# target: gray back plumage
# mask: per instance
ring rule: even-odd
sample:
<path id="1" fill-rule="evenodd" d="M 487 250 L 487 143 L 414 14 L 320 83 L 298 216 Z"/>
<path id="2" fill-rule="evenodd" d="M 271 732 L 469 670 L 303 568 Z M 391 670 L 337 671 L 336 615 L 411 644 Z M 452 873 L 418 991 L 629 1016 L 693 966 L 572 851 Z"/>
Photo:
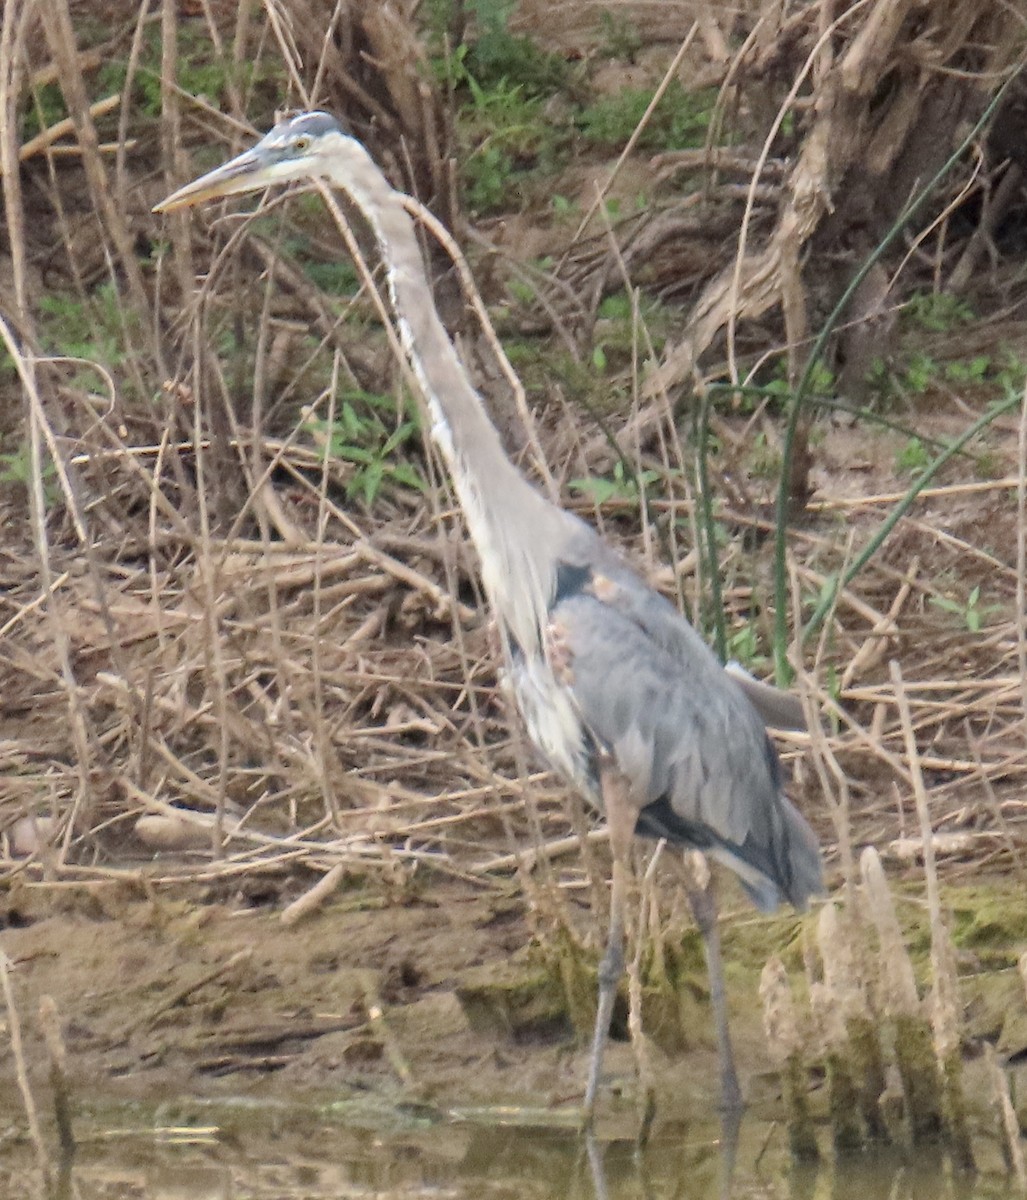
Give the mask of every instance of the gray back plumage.
<path id="1" fill-rule="evenodd" d="M 580 722 L 577 751 L 564 754 L 561 767 L 600 809 L 602 804 L 595 764 L 606 754 L 632 785 L 632 800 L 639 813 L 637 832 L 702 848 L 735 870 L 753 901 L 762 909 L 774 909 L 783 897 L 800 909 L 822 889 L 820 854 L 814 833 L 783 793 L 778 759 L 762 719 L 741 685 L 725 671 L 706 643 L 670 603 L 650 588 L 589 527 L 582 525 L 566 547 L 562 578 L 570 583 L 555 593 L 549 619 L 569 650 L 570 670 L 565 684 Z M 523 707 L 539 709 L 538 699 L 521 697 Z"/>

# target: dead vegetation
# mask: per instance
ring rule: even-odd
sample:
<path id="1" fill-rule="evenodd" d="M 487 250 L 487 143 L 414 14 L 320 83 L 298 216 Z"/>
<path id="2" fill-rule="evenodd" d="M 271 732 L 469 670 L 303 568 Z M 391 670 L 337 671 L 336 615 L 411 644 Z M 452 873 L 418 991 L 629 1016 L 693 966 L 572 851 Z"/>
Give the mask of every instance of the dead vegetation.
<path id="1" fill-rule="evenodd" d="M 771 626 L 772 485 L 785 467 L 802 516 L 788 533 L 793 667 L 824 729 L 784 743 L 797 800 L 824 838 L 834 882 L 854 877 L 855 848 L 873 841 L 898 872 L 918 873 L 924 845 L 889 660 L 899 661 L 943 876 L 1023 870 L 1027 831 L 1025 800 L 1024 472 L 1027 437 L 1016 411 L 1023 377 L 997 369 L 1025 302 L 1022 278 L 1002 259 L 1001 166 L 976 123 L 1024 52 L 1024 32 L 1014 6 L 968 0 L 762 6 L 694 18 L 691 5 L 616 7 L 646 80 L 715 94 L 700 146 L 637 149 L 656 103 L 613 154 L 591 147 L 543 179 L 548 203 L 568 179 L 580 186 L 569 218 L 516 199 L 537 146 L 518 146 L 498 182 L 514 203 L 477 220 L 461 199 L 467 87 L 437 66 L 445 34 L 480 35 L 458 3 L 449 29 L 432 36 L 397 3 L 338 4 L 328 20 L 305 3 L 148 8 L 110 4 L 103 37 L 65 0 L 48 5 L 5 4 L 0 42 L 0 156 L 6 221 L 0 587 L 0 815 L 3 879 L 194 881 L 345 867 L 401 879 L 426 870 L 490 885 L 517 867 L 540 926 L 578 926 L 564 899 L 584 887 L 601 897 L 603 872 L 558 783 L 535 770 L 498 689 L 485 618 L 456 512 L 421 434 L 366 277 L 351 276 L 339 237 L 318 206 L 270 198 L 252 221 L 227 214 L 158 223 L 149 206 L 198 167 L 235 151 L 280 103 L 331 107 L 473 255 L 473 272 L 526 378 L 546 457 L 565 498 L 596 518 L 704 622 L 710 608 L 695 482 L 694 400 L 715 383 L 738 386 L 711 414 L 722 599 L 734 651 L 765 667 Z M 964 378 L 940 371 L 892 414 L 904 432 L 879 432 L 861 405 L 870 358 L 904 353 L 898 308 L 915 291 L 944 295 L 984 246 L 997 257 L 993 278 L 968 290 L 982 313 L 996 312 L 988 368 Z M 954 167 L 844 305 L 828 363 L 858 412 L 853 426 L 822 417 L 795 391 L 809 346 L 859 267 L 959 147 Z M 498 359 L 491 331 L 469 315 L 447 257 L 428 236 L 441 306 L 516 453 L 525 451 L 523 408 Z M 986 413 L 993 417 L 912 503 L 885 543 L 831 599 L 831 589 L 912 487 L 894 458 L 909 442 L 955 441 Z M 592 68 L 613 36 L 588 6 L 524 6 L 509 27 L 540 32 Z M 617 325 L 602 301 L 634 286 L 643 290 Z M 790 412 L 799 418 L 795 458 L 781 462 L 782 426 Z M 124 62 L 118 88 L 105 96 L 101 63 Z M 784 412 L 769 389 L 750 402 L 742 388 L 785 383 Z M 827 620 L 804 639 L 804 621 L 827 598 Z M 555 122 L 565 95 L 533 118 Z M 984 205 L 994 240 L 975 234 Z M 471 157 L 502 140 L 492 128 Z"/>

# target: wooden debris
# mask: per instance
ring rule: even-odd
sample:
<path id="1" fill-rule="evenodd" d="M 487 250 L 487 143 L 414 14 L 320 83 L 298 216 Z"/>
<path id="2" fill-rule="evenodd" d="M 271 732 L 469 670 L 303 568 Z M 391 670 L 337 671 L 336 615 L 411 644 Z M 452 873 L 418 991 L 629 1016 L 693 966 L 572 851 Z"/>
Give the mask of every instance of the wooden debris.
<path id="1" fill-rule="evenodd" d="M 345 877 L 345 869 L 342 864 L 336 864 L 310 889 L 291 903 L 282 911 L 280 919 L 284 925 L 293 925 L 309 914 L 315 911 L 338 889 Z"/>

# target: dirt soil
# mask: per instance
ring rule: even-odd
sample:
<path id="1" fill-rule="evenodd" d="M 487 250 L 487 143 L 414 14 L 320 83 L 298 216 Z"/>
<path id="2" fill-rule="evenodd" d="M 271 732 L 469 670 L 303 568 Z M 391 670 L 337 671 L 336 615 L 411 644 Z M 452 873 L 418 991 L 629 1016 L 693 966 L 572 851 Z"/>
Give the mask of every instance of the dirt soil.
<path id="1" fill-rule="evenodd" d="M 328 1105 L 338 1118 L 386 1126 L 412 1112 L 440 1118 L 480 1110 L 516 1112 L 536 1123 L 562 1124 L 576 1118 L 587 1068 L 586 1030 L 576 1036 L 565 999 L 543 967 L 522 896 L 514 886 L 483 887 L 425 875 L 402 892 L 362 881 L 291 926 L 280 915 L 303 881 L 279 875 L 155 892 L 138 879 L 67 885 L 15 884 L 0 901 L 0 916 L 25 1061 L 40 1103 L 47 1105 L 49 1060 L 37 1015 L 43 996 L 54 998 L 64 1031 L 74 1095 L 80 1111 L 126 1102 L 159 1107 L 163 1123 L 176 1123 L 176 1108 L 194 1114 L 196 1101 L 293 1099 Z M 990 1103 L 991 1085 L 979 1047 L 986 1038 L 1014 1063 L 1027 1047 L 1027 1004 L 1013 962 L 1027 943 L 1027 902 L 1013 880 L 996 877 L 977 886 L 948 888 L 946 906 L 959 957 L 970 1088 L 982 1113 Z M 790 914 L 769 918 L 754 915 L 734 889 L 725 887 L 723 929 L 733 1038 L 746 1098 L 766 1120 L 782 1117 L 779 1063 L 765 1038 L 759 988 L 761 967 L 777 953 L 799 979 L 811 922 Z M 717 1059 L 697 935 L 671 920 L 663 952 L 682 947 L 692 966 L 680 972 L 670 1022 L 665 1003 L 647 993 L 642 1008 L 660 1129 L 707 1114 L 718 1092 Z M 631 1131 L 637 1116 L 637 1079 L 622 1011 L 606 1059 L 602 1113 L 611 1130 Z M 927 921 L 917 889 L 898 896 L 898 912 L 919 973 L 926 975 Z M 16 1063 L 5 1038 L 0 1073 L 13 1085 Z M 813 1055 L 819 1042 L 800 1006 L 798 1018 Z M 814 1111 L 828 1102 L 814 1071 Z"/>
<path id="2" fill-rule="evenodd" d="M 47 1059 L 35 1016 L 41 996 L 53 996 L 65 1027 L 69 1068 L 79 1093 L 166 1100 L 179 1096 L 296 1095 L 367 1105 L 421 1102 L 444 1108 L 504 1104 L 554 1110 L 580 1102 L 587 1058 L 565 1017 L 544 1014 L 515 1030 L 463 1008 L 457 991 L 471 979 L 531 972 L 523 901 L 514 893 L 435 879 L 422 895 L 389 896 L 372 889 L 344 893 L 291 928 L 280 921 L 282 891 L 296 885 L 250 879 L 243 887 L 190 888 L 187 895 L 147 894 L 143 885 L 117 882 L 60 887 L 16 886 L 0 903 L 0 919 L 31 1077 L 41 1085 Z M 654 1047 L 658 1072 L 673 1071 L 674 1108 L 712 1096 L 716 1077 L 711 1033 L 699 1021 L 685 1062 L 666 1058 Z M 614 1092 L 631 1094 L 633 1080 L 630 1048 L 622 1039 L 612 1044 L 608 1064 Z M 769 1064 L 752 1021 L 736 1028 L 746 1075 Z M 5 1038 L 0 1071 L 14 1073 Z M 739 1009 L 753 1005 L 754 995 L 733 995 Z"/>

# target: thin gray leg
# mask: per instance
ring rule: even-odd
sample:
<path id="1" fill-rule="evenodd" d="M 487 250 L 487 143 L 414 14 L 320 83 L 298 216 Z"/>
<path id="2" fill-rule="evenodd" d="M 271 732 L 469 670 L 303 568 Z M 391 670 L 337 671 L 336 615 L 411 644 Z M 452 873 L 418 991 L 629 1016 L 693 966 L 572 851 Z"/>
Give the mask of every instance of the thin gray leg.
<path id="1" fill-rule="evenodd" d="M 586 1129 L 591 1129 L 603 1059 L 618 985 L 624 969 L 624 931 L 629 849 L 637 814 L 630 804 L 627 782 L 615 769 L 601 771 L 601 783 L 613 861 L 610 901 L 610 917 L 606 948 L 598 973 L 598 1003 L 584 1103 L 584 1120 Z"/>
<path id="2" fill-rule="evenodd" d="M 701 873 L 706 875 L 704 883 L 695 877 L 698 873 L 686 865 L 686 892 L 693 915 L 702 937 L 710 985 L 710 995 L 715 1027 L 721 1078 L 721 1109 L 726 1112 L 738 1112 L 745 1106 L 736 1071 L 729 1027 L 721 945 L 712 878 L 707 868 Z"/>

